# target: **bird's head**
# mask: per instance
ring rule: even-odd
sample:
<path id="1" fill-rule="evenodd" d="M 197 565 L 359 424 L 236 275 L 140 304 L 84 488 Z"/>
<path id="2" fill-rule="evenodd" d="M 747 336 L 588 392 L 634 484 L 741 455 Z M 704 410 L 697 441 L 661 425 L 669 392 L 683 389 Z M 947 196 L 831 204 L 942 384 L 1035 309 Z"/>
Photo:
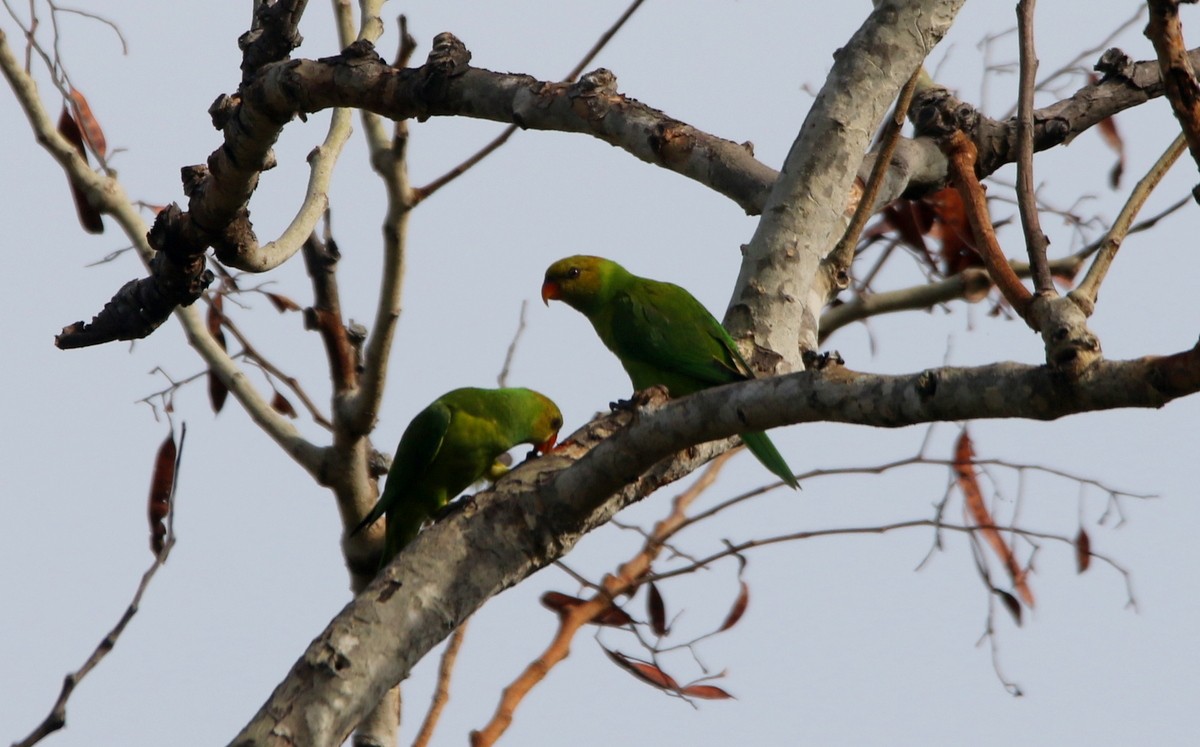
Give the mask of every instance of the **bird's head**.
<path id="1" fill-rule="evenodd" d="M 557 405 L 547 397 L 538 392 L 531 391 L 538 403 L 538 411 L 532 422 L 531 437 L 529 441 L 538 453 L 546 453 L 552 450 L 556 445 L 558 433 L 563 424 L 563 417 Z"/>
<path id="2" fill-rule="evenodd" d="M 561 300 L 576 309 L 585 313 L 591 309 L 607 301 L 607 294 L 611 292 L 610 280 L 614 274 L 621 271 L 620 266 L 609 260 L 599 257 L 584 255 L 578 255 L 558 260 L 547 269 L 541 291 L 543 301 L 548 305 L 549 299 Z"/>

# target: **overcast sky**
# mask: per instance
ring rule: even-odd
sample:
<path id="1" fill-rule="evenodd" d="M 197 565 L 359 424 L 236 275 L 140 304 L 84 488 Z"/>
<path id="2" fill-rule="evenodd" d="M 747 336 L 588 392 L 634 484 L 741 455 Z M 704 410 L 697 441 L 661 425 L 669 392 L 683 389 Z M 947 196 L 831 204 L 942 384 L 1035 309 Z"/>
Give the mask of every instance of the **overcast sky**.
<path id="1" fill-rule="evenodd" d="M 971 423 L 979 456 L 1049 466 L 1156 500 L 1126 499 L 1102 527 L 1108 494 L 1068 479 L 991 469 L 999 488 L 998 517 L 1069 537 L 1084 523 L 1094 547 L 1130 572 L 1138 609 L 1128 609 L 1125 577 L 1100 561 L 1080 577 L 1069 545 L 1044 543 L 1030 581 L 1039 603 L 1019 629 L 1002 610 L 995 615 L 995 664 L 1025 695 L 1007 693 L 984 640 L 990 605 L 965 538 L 953 536 L 918 570 L 935 540 L 929 530 L 817 540 L 754 551 L 744 572 L 751 598 L 745 619 L 695 652 L 737 700 L 690 705 L 658 693 L 614 667 L 587 635 L 520 709 L 504 744 L 1093 744 L 1187 744 L 1197 733 L 1200 610 L 1195 472 L 1198 397 L 1155 411 L 1095 413 L 1052 423 Z M 6 350 L 0 389 L 0 567 L 0 740 L 23 738 L 48 712 L 65 673 L 78 667 L 121 614 L 149 562 L 145 505 L 151 462 L 168 426 L 141 400 L 166 386 L 203 370 L 173 320 L 145 341 L 62 353 L 51 342 L 60 327 L 96 313 L 122 283 L 143 273 L 132 254 L 89 267 L 127 243 L 110 220 L 102 237 L 80 230 L 63 175 L 35 142 L 7 87 L 0 94 L 0 148 L 8 269 L 0 316 Z M 535 303 L 545 266 L 570 253 L 609 255 L 637 273 L 683 284 L 721 317 L 755 220 L 709 190 L 585 136 L 529 131 L 419 208 L 412 219 L 405 299 L 376 446 L 389 451 L 414 413 L 450 387 L 494 384 L 524 300 L 531 305 L 510 380 L 556 398 L 571 430 L 630 389 L 627 377 L 575 311 Z M 178 544 L 116 649 L 78 688 L 54 745 L 223 744 L 233 737 L 348 597 L 334 501 L 251 424 L 233 400 L 214 417 L 201 379 L 177 393 L 175 418 L 189 425 L 177 503 Z M 649 1 L 598 58 L 627 94 L 712 134 L 754 144 L 758 159 L 778 168 L 837 50 L 866 16 L 870 3 L 709 2 Z M 234 91 L 250 3 L 79 2 L 79 7 L 110 14 L 130 46 L 126 56 L 111 29 L 77 15 L 59 17 L 66 68 L 102 123 L 126 192 L 153 205 L 182 200 L 179 167 L 201 163 L 220 142 L 205 111 L 217 95 Z M 624 2 L 414 2 L 389 6 L 381 54 L 395 55 L 395 14 L 406 12 L 423 60 L 435 33 L 452 30 L 472 51 L 475 66 L 560 78 L 624 9 Z M 1091 324 L 1111 359 L 1178 352 L 1195 344 L 1200 303 L 1187 278 L 1198 272 L 1196 207 L 1124 243 Z M 680 549 L 703 555 L 731 541 L 824 527 L 867 526 L 931 516 L 950 479 L 945 468 L 922 467 L 876 476 L 807 479 L 800 494 L 776 491 L 683 536 Z M 829 339 L 854 369 L 883 372 L 1042 358 L 1041 340 L 1020 323 L 990 316 L 988 304 L 895 316 L 848 328 Z M 551 639 L 556 618 L 537 603 L 544 590 L 579 591 L 569 575 L 551 567 L 488 603 L 471 623 L 437 744 L 460 744 L 491 715 L 500 691 Z M 1036 178 L 1049 205 L 1111 220 L 1132 185 L 1179 131 L 1163 99 L 1117 117 L 1127 150 L 1125 182 L 1114 192 L 1106 181 L 1115 157 L 1094 131 L 1038 160 Z M 378 283 L 382 193 L 356 138 L 343 156 L 330 194 L 346 315 L 369 323 Z M 983 87 L 980 40 L 1016 24 L 1011 3 L 969 3 L 929 64 L 938 80 L 999 116 L 1015 102 L 1015 77 L 994 74 Z M 795 470 L 875 465 L 917 453 L 929 429 L 883 431 L 809 424 L 771 434 Z M 226 309 L 259 349 L 325 407 L 324 351 L 297 314 L 278 315 L 262 296 Z M 324 138 L 327 113 L 289 124 L 250 207 L 258 238 L 269 241 L 289 222 L 307 178 L 304 156 Z M 1043 73 L 1100 44 L 1139 4 L 1044 3 L 1037 13 Z M 681 640 L 719 625 L 738 590 L 734 562 L 661 587 Z M 500 131 L 497 123 L 436 120 L 411 125 L 413 183 L 430 182 Z M 565 562 L 595 580 L 637 549 L 637 534 L 606 526 L 584 540 Z M 428 656 L 405 685 L 403 744 L 412 740 L 438 663 Z M 737 455 L 702 506 L 768 481 L 767 473 L 748 455 Z M 337 54 L 328 7 L 313 2 L 301 26 L 305 58 Z M 241 285 L 264 284 L 306 306 L 312 296 L 299 260 Z M 1197 171 L 1186 155 L 1147 204 L 1148 215 L 1189 193 Z M 1056 256 L 1078 248 L 1082 234 L 1051 214 L 1042 218 Z M 647 525 L 667 512 L 673 488 L 621 514 L 621 522 Z M 1138 22 L 1114 42 L 1137 60 L 1154 58 Z M 920 282 L 914 263 L 900 261 L 879 281 L 885 289 Z M 948 458 L 958 429 L 945 423 L 929 435 L 928 454 Z M 686 651 L 664 660 L 681 681 L 705 674 Z M 1008 33 L 991 46 L 994 63 L 1016 60 L 1016 36 Z M 627 634 L 605 630 L 602 643 L 632 655 L 643 654 Z M 999 232 L 1011 255 L 1023 250 L 1012 225 Z M 20 52 L 20 31 L 6 15 L 0 25 Z M 42 94 L 53 113 L 61 103 L 42 75 Z M 301 417 L 301 431 L 324 444 L 324 431 Z M 1200 15 L 1184 12 L 1185 31 L 1200 29 Z M 1016 212 L 997 200 L 996 220 Z M 955 497 L 946 518 L 962 517 Z"/>

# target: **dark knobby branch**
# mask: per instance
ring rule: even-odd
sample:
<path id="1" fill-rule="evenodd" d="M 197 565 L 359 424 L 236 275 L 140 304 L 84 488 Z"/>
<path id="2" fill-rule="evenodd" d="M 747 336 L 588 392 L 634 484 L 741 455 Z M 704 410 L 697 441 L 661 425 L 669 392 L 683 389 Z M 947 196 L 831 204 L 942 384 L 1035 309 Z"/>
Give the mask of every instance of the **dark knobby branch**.
<path id="1" fill-rule="evenodd" d="M 699 440 L 723 438 L 744 429 L 765 429 L 791 423 L 825 421 L 897 428 L 917 423 L 1005 417 L 1047 420 L 1087 411 L 1125 407 L 1159 407 L 1173 399 L 1200 391 L 1200 350 L 1199 346 L 1174 355 L 1117 362 L 1100 361 L 1071 381 L 1046 367 L 1007 363 L 971 368 L 944 368 L 897 376 L 859 373 L 832 367 L 710 389 L 661 405 L 661 396 L 649 397 L 650 407 L 635 414 L 624 411 L 602 417 L 572 435 L 562 450 L 518 467 L 460 510 L 421 534 L 321 633 L 233 744 L 242 747 L 272 743 L 272 735 L 285 734 L 298 744 L 337 745 L 386 690 L 407 676 L 414 664 L 485 601 L 568 552 L 584 534 L 607 521 L 613 514 L 728 447 L 723 443 L 690 446 Z"/>
<path id="2" fill-rule="evenodd" d="M 221 96 L 211 110 L 216 125 L 224 131 L 224 143 L 210 156 L 207 166 L 187 169 L 189 205 L 173 229 L 192 251 L 215 247 L 219 261 L 245 271 L 262 272 L 288 255 L 261 252 L 249 222 L 247 206 L 261 171 L 273 165 L 271 149 L 281 130 L 294 116 L 336 107 L 358 108 L 394 119 L 463 116 L 513 123 L 524 128 L 584 133 L 600 138 L 643 160 L 695 180 L 732 199 L 750 214 L 760 214 L 779 172 L 756 160 L 748 147 L 703 132 L 616 92 L 613 74 L 597 70 L 574 84 L 544 82 L 525 75 L 497 73 L 468 66 L 470 56 L 464 45 L 450 34 L 441 34 L 424 66 L 400 70 L 379 59 L 369 42 L 356 42 L 339 55 L 317 60 L 294 60 L 267 64 L 236 96 Z M 1164 93 L 1157 62 L 1134 63 L 1118 51 L 1109 50 L 1097 66 L 1106 77 L 1069 98 L 1033 113 L 1035 151 L 1055 147 L 1111 115 Z M 946 162 L 931 139 L 901 140 L 881 188 L 880 201 L 933 188 L 946 181 Z M 1015 159 L 1016 123 L 982 119 L 971 133 L 979 151 L 977 173 L 984 176 Z M 100 196 L 100 211 L 114 214 L 112 187 L 84 165 L 72 164 L 64 141 L 59 162 L 93 194 Z M 939 88 L 917 95 L 915 120 L 943 108 L 962 105 Z M 1200 50 L 1188 54 L 1194 64 L 1200 62 Z"/>
<path id="3" fill-rule="evenodd" d="M 1184 43 L 1179 13 L 1180 0 L 1149 0 L 1150 18 L 1145 33 L 1155 47 L 1166 95 L 1179 122 L 1194 160 L 1200 166 L 1200 84 L 1197 80 L 1193 63 Z"/>
<path id="4" fill-rule="evenodd" d="M 259 70 L 267 64 L 287 59 L 291 52 L 300 46 L 303 40 L 298 30 L 299 22 L 307 4 L 307 0 L 265 0 L 257 4 L 251 29 L 238 38 L 238 44 L 243 53 L 241 67 L 243 75 L 242 84 L 248 83 Z"/>

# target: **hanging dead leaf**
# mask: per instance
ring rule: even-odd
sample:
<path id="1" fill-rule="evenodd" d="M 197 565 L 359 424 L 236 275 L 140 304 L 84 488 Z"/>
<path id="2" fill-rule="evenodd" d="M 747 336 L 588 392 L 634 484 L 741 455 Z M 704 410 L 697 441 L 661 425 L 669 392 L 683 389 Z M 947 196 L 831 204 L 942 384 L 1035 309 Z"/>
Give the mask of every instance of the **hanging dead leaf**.
<path id="1" fill-rule="evenodd" d="M 660 637 L 667 635 L 668 631 L 665 619 L 665 606 L 664 601 L 657 587 L 653 582 L 648 585 L 647 606 L 648 615 L 650 620 L 651 628 L 655 634 Z"/>
<path id="2" fill-rule="evenodd" d="M 102 162 L 107 153 L 106 138 L 85 97 L 79 90 L 71 89 L 69 96 L 73 110 L 78 122 L 84 139 L 91 150 Z"/>
<path id="3" fill-rule="evenodd" d="M 972 442 L 965 427 L 956 444 L 954 459 L 954 471 L 959 488 L 963 494 L 966 508 L 980 533 L 1003 564 L 1022 600 L 1030 607 L 1034 607 L 1034 597 L 1026 581 L 1027 570 L 1022 568 L 998 529 L 986 505 L 973 463 L 974 455 Z"/>
<path id="4" fill-rule="evenodd" d="M 296 302 L 285 296 L 276 293 L 266 292 L 266 295 L 278 312 L 282 313 L 290 311 L 300 311 L 301 307 Z"/>
<path id="5" fill-rule="evenodd" d="M 655 665 L 632 658 L 618 652 L 601 647 L 613 662 L 644 682 L 658 688 L 678 692 L 680 688 L 677 683 L 671 676 Z"/>
<path id="6" fill-rule="evenodd" d="M 1013 617 L 1019 627 L 1022 623 L 1022 610 L 1021 605 L 1015 596 L 999 589 L 993 589 L 993 592 L 998 596 L 1005 607 Z"/>
<path id="7" fill-rule="evenodd" d="M 73 201 L 75 205 L 80 223 L 84 230 L 93 234 L 103 233 L 104 227 L 100 212 L 90 204 L 87 198 L 87 192 L 72 179 L 68 178 Z M 78 124 L 65 104 L 57 126 L 58 133 L 69 141 L 82 158 L 87 162 L 87 156 L 82 135 Z"/>
<path id="8" fill-rule="evenodd" d="M 554 591 L 548 591 L 543 594 L 540 599 L 541 604 L 551 610 L 561 615 L 570 609 L 585 603 L 584 599 Z"/>
<path id="9" fill-rule="evenodd" d="M 227 349 L 225 337 L 222 330 L 223 312 L 223 294 L 217 293 L 212 295 L 206 319 L 207 327 L 210 334 L 223 351 Z M 207 375 L 208 388 L 210 399 L 210 403 L 215 413 L 219 413 L 222 409 L 228 396 L 228 388 L 211 368 Z"/>
<path id="10" fill-rule="evenodd" d="M 276 411 L 290 418 L 295 419 L 298 417 L 298 413 L 288 400 L 279 391 L 275 391 L 271 403 L 271 407 Z"/>
<path id="11" fill-rule="evenodd" d="M 1117 160 L 1110 172 L 1109 178 L 1110 186 L 1114 189 L 1119 187 L 1125 164 L 1125 151 L 1123 139 L 1120 135 L 1116 126 L 1115 118 L 1110 116 L 1100 120 L 1097 124 L 1097 129 L 1102 139 L 1117 155 Z M 1094 85 L 1101 79 L 1094 73 L 1089 73 L 1090 82 Z"/>
<path id="12" fill-rule="evenodd" d="M 572 609 L 588 603 L 587 600 L 561 593 L 551 591 L 543 594 L 540 600 L 544 606 L 564 617 Z M 618 607 L 611 605 L 596 614 L 587 622 L 598 625 L 612 627 L 622 627 L 633 623 L 633 619 L 623 610 Z"/>
<path id="13" fill-rule="evenodd" d="M 691 685 L 682 689 L 681 694 L 688 697 L 711 700 L 730 699 L 736 699 L 731 694 L 721 688 L 711 685 Z"/>
<path id="14" fill-rule="evenodd" d="M 157 556 L 162 552 L 166 534 L 165 520 L 169 512 L 171 496 L 174 483 L 177 450 L 173 433 L 168 435 L 159 448 L 156 455 L 151 480 L 148 501 L 148 516 L 150 532 L 150 545 L 153 553 Z"/>
<path id="15" fill-rule="evenodd" d="M 747 583 L 741 580 L 739 593 L 726 618 L 719 629 L 719 631 L 724 631 L 734 626 L 744 615 L 748 605 L 748 598 L 749 592 Z"/>
<path id="16" fill-rule="evenodd" d="M 1089 568 L 1091 559 L 1090 542 L 1089 534 L 1081 527 L 1075 539 L 1074 543 L 1077 565 L 1077 571 L 1081 574 Z"/>

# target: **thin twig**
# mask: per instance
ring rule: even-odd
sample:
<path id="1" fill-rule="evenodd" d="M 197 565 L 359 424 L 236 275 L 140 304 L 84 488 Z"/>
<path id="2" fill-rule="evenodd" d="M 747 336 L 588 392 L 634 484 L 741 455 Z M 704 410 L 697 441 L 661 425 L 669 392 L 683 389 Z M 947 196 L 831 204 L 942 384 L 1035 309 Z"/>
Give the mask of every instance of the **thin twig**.
<path id="1" fill-rule="evenodd" d="M 1017 5 L 1020 71 L 1017 124 L 1017 200 L 1036 293 L 1057 296 L 1047 258 L 1048 240 L 1041 228 L 1033 181 L 1033 102 L 1038 62 L 1033 35 L 1033 19 L 1036 0 L 1020 0 Z"/>
<path id="2" fill-rule="evenodd" d="M 874 210 L 874 204 L 884 178 L 890 167 L 912 99 L 922 73 L 922 67 L 918 67 L 900 91 L 892 116 L 886 121 L 881 138 L 881 144 L 866 185 L 844 234 L 830 254 L 827 261 L 836 274 L 838 287 L 846 287 L 848 279 L 844 276 L 853 261 L 854 251 L 863 229 Z"/>
<path id="3" fill-rule="evenodd" d="M 471 747 L 484 747 L 494 744 L 510 725 L 516 709 L 530 691 L 545 678 L 549 671 L 569 654 L 571 643 L 578 630 L 612 607 L 614 598 L 638 588 L 662 548 L 659 538 L 669 535 L 685 518 L 685 510 L 714 483 L 721 469 L 734 452 L 726 452 L 712 461 L 697 480 L 686 490 L 676 496 L 668 516 L 658 522 L 650 536 L 636 555 L 620 567 L 616 573 L 606 576 L 597 593 L 584 602 L 561 611 L 558 631 L 542 654 L 527 666 L 520 676 L 505 688 L 493 716 L 483 729 L 471 733 Z"/>
<path id="4" fill-rule="evenodd" d="M 490 142 L 449 171 L 423 187 L 415 188 L 413 192 L 413 207 L 463 174 L 505 144 L 519 128 L 513 124 L 508 126 Z M 611 40 L 626 23 L 645 0 L 634 0 L 611 27 L 604 32 L 576 66 L 568 73 L 562 82 L 572 82 Z"/>
<path id="5" fill-rule="evenodd" d="M 1187 144 L 1185 135 L 1180 133 L 1135 187 L 1109 230 L 1099 244 L 1095 258 L 1083 280 L 1069 295 L 1089 315 L 1093 312 L 1100 287 L 1126 235 L 1132 232 L 1130 226 L 1152 191 L 1156 188 L 1170 168 L 1180 156 Z M 1159 215 L 1149 220 L 1157 222 Z"/>
<path id="6" fill-rule="evenodd" d="M 50 734 L 63 728 L 66 724 L 66 710 L 67 702 L 78 685 L 115 647 L 126 627 L 139 610 L 142 598 L 159 569 L 164 565 L 176 541 L 173 524 L 176 489 L 186 433 L 186 424 L 181 429 L 168 504 L 166 530 L 161 551 L 157 553 L 151 565 L 144 573 L 131 601 L 115 625 L 102 639 L 81 667 L 65 676 L 60 693 L 48 715 L 26 738 L 13 744 L 13 747 L 31 747 Z"/>
<path id="7" fill-rule="evenodd" d="M 449 699 L 449 683 L 458 654 L 464 638 L 469 619 L 458 626 L 450 638 L 440 660 L 436 688 L 428 711 L 417 735 L 413 742 L 413 747 L 427 747 L 446 704 Z"/>
<path id="8" fill-rule="evenodd" d="M 527 300 L 522 300 L 519 315 L 518 325 L 513 337 L 507 349 L 503 364 L 497 378 L 498 386 L 503 387 L 507 386 L 507 381 L 511 365 L 515 356 L 516 349 L 526 327 L 526 313 L 528 304 Z"/>

